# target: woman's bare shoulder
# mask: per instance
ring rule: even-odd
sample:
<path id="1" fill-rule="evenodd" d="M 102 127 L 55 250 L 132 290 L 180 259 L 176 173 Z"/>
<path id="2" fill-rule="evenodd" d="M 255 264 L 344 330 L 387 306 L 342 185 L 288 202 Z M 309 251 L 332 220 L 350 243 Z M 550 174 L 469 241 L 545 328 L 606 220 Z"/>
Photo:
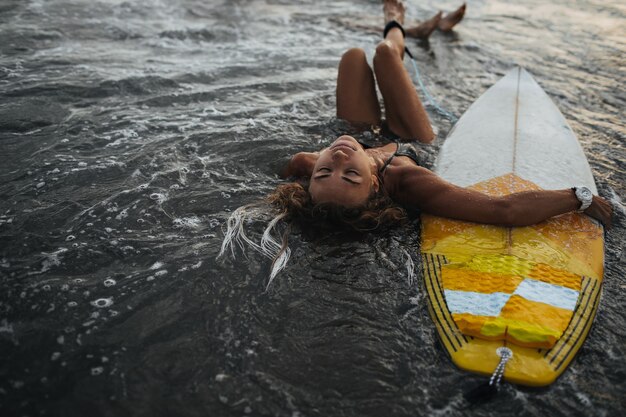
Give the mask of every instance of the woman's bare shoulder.
<path id="1" fill-rule="evenodd" d="M 430 170 L 415 163 L 405 158 L 396 158 L 399 160 L 394 160 L 389 166 L 386 171 L 385 180 L 388 178 L 394 181 L 400 181 L 409 180 L 413 178 L 417 179 L 428 176 L 436 176 L 436 174 Z"/>
<path id="2" fill-rule="evenodd" d="M 424 167 L 417 165 L 410 161 L 398 160 L 400 161 L 393 161 L 384 172 L 383 182 L 388 193 L 393 198 L 399 194 L 407 191 L 407 189 L 410 185 L 414 186 L 423 181 L 432 181 L 433 178 L 437 178 L 436 174 Z"/>

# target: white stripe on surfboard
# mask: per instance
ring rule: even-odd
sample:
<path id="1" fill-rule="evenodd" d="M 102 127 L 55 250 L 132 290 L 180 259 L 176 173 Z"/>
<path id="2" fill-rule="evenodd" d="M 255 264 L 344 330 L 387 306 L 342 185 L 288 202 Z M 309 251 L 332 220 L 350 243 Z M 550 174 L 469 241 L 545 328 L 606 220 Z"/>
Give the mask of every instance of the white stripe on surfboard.
<path id="1" fill-rule="evenodd" d="M 453 290 L 444 290 L 447 307 L 451 313 L 466 313 L 478 316 L 498 316 L 506 303 L 510 299 L 511 294 L 499 292 L 491 293 L 483 293 L 467 291 Z"/>
<path id="2" fill-rule="evenodd" d="M 578 291 L 565 287 L 539 281 L 533 279 L 525 278 L 516 289 L 514 294 L 531 301 L 538 302 L 573 311 L 575 307 L 579 295 Z"/>
<path id="3" fill-rule="evenodd" d="M 528 278 L 525 278 L 516 289 L 513 294 L 500 292 L 488 293 L 482 293 L 478 292 L 446 289 L 444 291 L 446 303 L 450 312 L 454 314 L 459 314 L 464 313 L 479 316 L 498 316 L 505 305 L 512 295 L 517 295 L 527 300 L 573 311 L 575 307 L 579 295 L 578 291 L 557 285 L 551 284 Z"/>

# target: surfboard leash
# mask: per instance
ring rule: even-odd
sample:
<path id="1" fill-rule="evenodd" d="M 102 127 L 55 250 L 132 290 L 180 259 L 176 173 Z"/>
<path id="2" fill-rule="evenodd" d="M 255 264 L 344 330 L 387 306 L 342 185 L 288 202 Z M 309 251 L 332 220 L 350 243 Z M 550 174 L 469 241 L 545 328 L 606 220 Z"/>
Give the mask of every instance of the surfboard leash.
<path id="1" fill-rule="evenodd" d="M 454 124 L 459 119 L 449 111 L 443 108 L 432 96 L 426 87 L 419 72 L 417 64 L 415 59 L 407 47 L 405 45 L 405 52 L 409 57 L 414 68 L 415 76 L 422 91 L 431 106 L 439 113 L 443 116 L 447 118 Z"/>
<path id="2" fill-rule="evenodd" d="M 503 376 L 507 362 L 514 356 L 512 350 L 506 347 L 500 347 L 496 349 L 496 354 L 501 358 L 488 383 L 482 384 L 464 394 L 464 398 L 470 403 L 475 404 L 488 401 L 497 394 L 500 382 Z"/>

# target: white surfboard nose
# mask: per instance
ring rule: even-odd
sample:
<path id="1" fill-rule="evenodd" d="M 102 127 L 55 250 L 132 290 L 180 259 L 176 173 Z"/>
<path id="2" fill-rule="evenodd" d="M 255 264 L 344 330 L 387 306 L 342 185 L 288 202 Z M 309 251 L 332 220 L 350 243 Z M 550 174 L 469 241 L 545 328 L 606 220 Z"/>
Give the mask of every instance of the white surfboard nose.
<path id="1" fill-rule="evenodd" d="M 478 99 L 465 113 L 452 130 L 442 147 L 435 169 L 440 176 L 458 185 L 467 186 L 506 174 L 513 173 L 546 189 L 562 189 L 577 185 L 586 185 L 597 195 L 596 187 L 587 160 L 575 135 L 560 111 L 528 71 L 521 67 L 515 67 Z"/>

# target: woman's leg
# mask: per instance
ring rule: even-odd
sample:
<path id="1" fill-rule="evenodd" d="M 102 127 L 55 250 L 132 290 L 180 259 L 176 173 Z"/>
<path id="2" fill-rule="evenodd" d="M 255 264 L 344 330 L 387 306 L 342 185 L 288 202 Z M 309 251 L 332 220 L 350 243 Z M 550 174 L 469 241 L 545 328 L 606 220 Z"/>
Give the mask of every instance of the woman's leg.
<path id="1" fill-rule="evenodd" d="M 372 125 L 380 125 L 381 119 L 381 111 L 376 93 L 374 77 L 371 69 L 366 60 L 365 52 L 361 49 L 357 48 L 353 48 L 344 53 L 342 57 L 339 65 L 336 94 L 337 110 L 337 117 L 353 123 Z"/>
<path id="2" fill-rule="evenodd" d="M 385 40 L 377 46 L 374 61 L 374 68 L 378 85 L 383 97 L 385 109 L 385 115 L 388 126 L 392 132 L 405 139 L 414 139 L 427 143 L 433 141 L 435 137 L 427 114 L 418 96 L 412 81 L 404 67 L 402 60 L 402 53 L 398 50 L 405 47 L 389 39 L 393 31 L 399 32 L 400 39 L 402 35 L 398 29 L 392 29 Z"/>
<path id="3" fill-rule="evenodd" d="M 412 81 L 402 62 L 405 45 L 402 32 L 397 26 L 388 31 L 385 39 L 377 46 L 374 61 L 374 69 L 379 88 L 383 96 L 386 120 L 389 128 L 392 132 L 405 139 L 415 139 L 427 143 L 432 141 L 435 136 L 426 112 L 418 96 Z M 395 20 L 401 23 L 404 21 L 404 6 L 400 0 L 386 0 L 384 6 L 385 22 Z"/>

